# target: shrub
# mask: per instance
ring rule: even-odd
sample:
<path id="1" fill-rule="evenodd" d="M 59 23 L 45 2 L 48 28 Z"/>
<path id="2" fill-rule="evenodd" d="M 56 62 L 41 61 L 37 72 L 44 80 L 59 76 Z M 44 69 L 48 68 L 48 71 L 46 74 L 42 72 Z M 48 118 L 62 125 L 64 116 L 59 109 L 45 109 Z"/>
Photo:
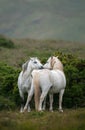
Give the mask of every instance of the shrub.
<path id="1" fill-rule="evenodd" d="M 58 55 L 64 65 L 64 69 L 66 77 L 67 85 L 66 83 L 66 88 L 64 96 L 64 103 L 63 101 L 64 106 L 69 107 L 76 107 L 85 106 L 85 60 L 78 59 L 78 58 L 70 54 L 66 54 L 66 55 L 60 52 L 56 52 L 55 54 L 56 56 Z"/>
<path id="2" fill-rule="evenodd" d="M 3 97 L 5 96 L 0 96 L 0 110 L 4 109 L 9 110 L 14 109 L 16 107 L 15 102 L 12 101 L 8 98 Z"/>
<path id="3" fill-rule="evenodd" d="M 4 37 L 0 37 L 0 47 L 10 48 L 14 48 L 14 44 L 13 41 L 10 40 Z"/>
<path id="4" fill-rule="evenodd" d="M 1 104 L 2 107 L 1 108 L 5 107 L 4 104 L 4 102 L 8 101 L 7 102 L 8 104 L 12 104 L 8 106 L 10 106 L 11 109 L 13 103 L 13 106 L 15 104 L 16 106 L 15 97 L 15 96 L 13 92 L 15 88 L 16 87 L 17 87 L 17 77 L 18 79 L 19 70 L 18 69 L 14 69 L 13 67 L 6 65 L 8 64 L 0 63 L 0 99 L 1 97 L 0 101 L 0 103 L 2 99 L 2 106 Z M 18 92 L 18 88 L 17 88 L 17 92 Z M 2 98 L 3 97 L 5 98 Z"/>
<path id="5" fill-rule="evenodd" d="M 66 77 L 67 85 L 66 83 L 66 88 L 65 90 L 63 103 L 64 107 L 81 107 L 85 106 L 85 60 L 78 59 L 78 58 L 72 55 L 68 54 L 64 54 L 60 52 L 56 52 L 55 55 L 56 56 L 58 55 L 60 60 L 61 60 L 64 65 L 64 69 Z M 13 108 L 15 106 L 19 106 L 20 102 L 19 93 L 17 85 L 17 81 L 20 70 L 18 69 L 16 69 L 4 63 L 0 63 L 0 109 L 7 108 Z M 48 58 L 49 57 L 44 57 L 40 60 L 42 60 L 44 64 Z M 58 101 L 58 97 L 57 100 L 56 102 L 56 96 L 54 96 L 54 106 Z"/>

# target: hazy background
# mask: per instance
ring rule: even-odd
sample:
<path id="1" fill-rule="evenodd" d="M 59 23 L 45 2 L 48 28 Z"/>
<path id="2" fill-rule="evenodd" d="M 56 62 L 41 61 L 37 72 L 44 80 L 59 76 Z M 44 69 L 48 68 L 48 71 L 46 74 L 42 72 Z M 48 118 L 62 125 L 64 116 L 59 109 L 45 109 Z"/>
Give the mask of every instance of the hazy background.
<path id="1" fill-rule="evenodd" d="M 85 40 L 85 0 L 0 0 L 0 34 L 4 34 L 10 37 L 15 38 L 25 38 L 44 39 L 52 39 L 63 40 L 84 42 Z"/>

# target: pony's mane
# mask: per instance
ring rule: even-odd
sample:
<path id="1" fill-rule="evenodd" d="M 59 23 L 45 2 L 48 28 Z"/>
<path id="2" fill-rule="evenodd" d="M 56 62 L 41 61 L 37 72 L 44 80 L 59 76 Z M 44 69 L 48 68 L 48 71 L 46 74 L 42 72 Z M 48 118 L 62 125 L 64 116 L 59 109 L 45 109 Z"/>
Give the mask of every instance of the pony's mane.
<path id="1" fill-rule="evenodd" d="M 30 58 L 27 62 L 22 65 L 22 69 L 23 73 L 27 70 L 27 67 L 30 60 L 33 61 L 35 59 L 40 60 L 36 57 L 30 57 Z"/>
<path id="2" fill-rule="evenodd" d="M 63 65 L 59 58 L 57 57 L 53 57 L 55 56 L 51 57 L 51 64 L 53 69 L 59 69 L 63 71 Z"/>
<path id="3" fill-rule="evenodd" d="M 22 69 L 23 73 L 27 70 L 27 68 L 29 61 L 28 61 L 22 65 Z"/>

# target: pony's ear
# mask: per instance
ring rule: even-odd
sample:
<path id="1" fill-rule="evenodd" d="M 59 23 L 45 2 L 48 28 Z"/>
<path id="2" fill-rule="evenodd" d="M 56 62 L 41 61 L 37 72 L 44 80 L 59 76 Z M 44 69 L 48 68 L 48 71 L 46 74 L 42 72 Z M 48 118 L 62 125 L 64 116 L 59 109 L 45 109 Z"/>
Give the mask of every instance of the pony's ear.
<path id="1" fill-rule="evenodd" d="M 31 60 L 33 60 L 31 56 L 30 59 Z"/>
<path id="2" fill-rule="evenodd" d="M 36 58 L 38 60 L 39 60 L 37 56 Z"/>

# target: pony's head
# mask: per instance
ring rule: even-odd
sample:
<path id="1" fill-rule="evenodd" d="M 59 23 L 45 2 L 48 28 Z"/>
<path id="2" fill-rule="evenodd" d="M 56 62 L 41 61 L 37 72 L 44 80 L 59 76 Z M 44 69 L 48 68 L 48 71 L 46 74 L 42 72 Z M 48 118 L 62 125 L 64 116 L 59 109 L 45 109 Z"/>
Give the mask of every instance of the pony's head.
<path id="1" fill-rule="evenodd" d="M 43 69 L 43 66 L 40 61 L 37 57 L 32 57 L 34 58 L 30 58 L 30 62 L 29 63 L 32 69 Z"/>
<path id="2" fill-rule="evenodd" d="M 57 57 L 53 56 L 49 58 L 44 66 L 44 68 L 49 69 L 59 69 L 63 71 L 63 65 L 59 59 L 58 60 L 58 55 Z"/>
<path id="3" fill-rule="evenodd" d="M 43 66 L 40 61 L 37 57 L 33 57 L 31 58 L 30 59 L 30 60 L 23 64 L 22 67 L 23 72 L 27 70 L 27 68 L 32 69 L 30 70 L 37 69 L 43 69 Z"/>

